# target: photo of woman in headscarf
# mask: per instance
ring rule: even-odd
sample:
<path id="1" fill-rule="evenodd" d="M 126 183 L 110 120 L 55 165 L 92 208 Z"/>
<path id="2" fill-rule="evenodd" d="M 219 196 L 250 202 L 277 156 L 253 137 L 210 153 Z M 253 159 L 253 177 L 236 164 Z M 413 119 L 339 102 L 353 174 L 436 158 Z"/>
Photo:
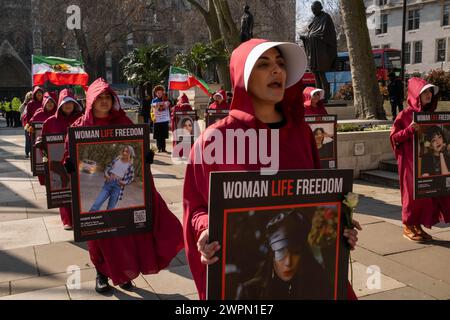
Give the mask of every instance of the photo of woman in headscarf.
<path id="1" fill-rule="evenodd" d="M 425 133 L 425 147 L 427 148 L 427 152 L 422 156 L 421 169 L 422 177 L 432 176 L 437 175 L 445 175 L 449 174 L 450 162 L 450 157 L 448 149 L 448 145 L 447 140 L 441 128 L 437 126 L 429 127 Z"/>
<path id="2" fill-rule="evenodd" d="M 327 125 L 325 124 L 324 123 L 323 127 L 318 127 L 313 130 L 313 132 L 319 154 L 320 159 L 326 159 L 333 158 L 334 156 L 334 145 L 333 134 L 328 132 L 323 128 Z M 331 129 L 330 132 L 332 132 Z"/>
<path id="3" fill-rule="evenodd" d="M 255 277 L 238 286 L 236 300 L 257 299 L 269 300 L 276 299 L 334 299 L 331 281 L 330 284 L 324 270 L 314 257 L 307 239 L 311 227 L 303 215 L 293 210 L 280 213 L 270 220 L 266 226 L 266 245 L 269 250 L 265 260 L 262 264 Z"/>
<path id="4" fill-rule="evenodd" d="M 178 128 L 183 130 L 183 134 L 189 136 L 193 136 L 194 132 L 193 133 L 194 123 L 191 117 L 184 117 L 182 118 L 181 118 L 178 124 Z"/>
<path id="5" fill-rule="evenodd" d="M 133 160 L 135 157 L 134 149 L 129 145 L 127 145 L 122 148 L 121 154 L 112 161 L 107 167 L 104 173 L 105 182 L 102 189 L 90 209 L 89 212 L 99 211 L 105 201 L 109 199 L 106 210 L 111 210 L 116 208 L 118 201 L 122 199 L 125 186 L 131 184 L 134 178 L 134 173 Z"/>

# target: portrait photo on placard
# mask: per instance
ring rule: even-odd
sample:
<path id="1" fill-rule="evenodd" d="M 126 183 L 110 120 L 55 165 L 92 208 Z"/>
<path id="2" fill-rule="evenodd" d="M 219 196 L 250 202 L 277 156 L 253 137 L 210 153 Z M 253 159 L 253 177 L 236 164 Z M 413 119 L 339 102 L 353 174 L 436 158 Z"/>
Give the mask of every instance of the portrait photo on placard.
<path id="1" fill-rule="evenodd" d="M 97 212 L 145 206 L 145 198 L 143 184 L 143 142 L 127 142 L 112 142 L 79 144 L 77 150 L 79 178 L 80 210 L 81 214 L 93 213 Z"/>

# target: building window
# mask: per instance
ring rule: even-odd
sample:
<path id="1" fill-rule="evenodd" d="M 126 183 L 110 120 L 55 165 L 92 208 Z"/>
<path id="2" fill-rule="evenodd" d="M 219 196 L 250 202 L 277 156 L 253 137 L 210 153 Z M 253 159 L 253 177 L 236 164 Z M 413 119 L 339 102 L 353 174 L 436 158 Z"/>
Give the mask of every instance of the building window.
<path id="1" fill-rule="evenodd" d="M 388 0 L 378 0 L 377 3 L 379 6 L 382 6 L 387 4 Z"/>
<path id="2" fill-rule="evenodd" d="M 411 62 L 411 44 L 412 43 L 408 42 L 406 43 L 405 44 L 405 64 L 410 64 Z"/>
<path id="3" fill-rule="evenodd" d="M 380 24 L 378 28 L 376 30 L 376 34 L 383 34 L 387 33 L 388 27 L 388 15 L 386 14 L 382 14 L 380 18 Z"/>
<path id="4" fill-rule="evenodd" d="M 416 41 L 418 42 L 414 42 L 414 62 L 415 64 L 422 63 L 422 41 Z"/>
<path id="5" fill-rule="evenodd" d="M 380 49 L 380 45 L 374 45 L 373 44 L 372 49 Z"/>
<path id="6" fill-rule="evenodd" d="M 383 47 L 381 48 L 385 49 L 389 49 L 390 48 L 390 44 L 385 44 L 381 46 Z"/>
<path id="7" fill-rule="evenodd" d="M 437 52 L 436 59 L 437 62 L 441 62 L 445 61 L 446 53 L 446 39 L 438 39 L 436 45 Z"/>
<path id="8" fill-rule="evenodd" d="M 414 30 L 419 29 L 420 25 L 420 10 L 416 9 L 417 10 L 413 10 L 409 11 L 408 16 L 408 30 Z"/>
<path id="9" fill-rule="evenodd" d="M 445 26 L 446 26 L 450 25 L 449 16 L 450 18 L 450 4 L 447 4 L 443 6 L 443 12 L 442 25 Z"/>

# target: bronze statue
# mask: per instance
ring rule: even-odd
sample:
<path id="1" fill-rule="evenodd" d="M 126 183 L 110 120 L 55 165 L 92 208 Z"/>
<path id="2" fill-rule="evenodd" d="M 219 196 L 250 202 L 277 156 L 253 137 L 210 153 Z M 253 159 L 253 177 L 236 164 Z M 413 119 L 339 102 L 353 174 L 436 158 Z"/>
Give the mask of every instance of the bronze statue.
<path id="1" fill-rule="evenodd" d="M 314 73 L 316 81 L 316 87 L 320 88 L 324 90 L 326 99 L 330 98 L 330 86 L 328 81 L 327 81 L 325 73 L 334 69 L 337 56 L 337 42 L 335 26 L 330 15 L 323 11 L 323 7 L 320 1 L 314 1 L 311 7 L 314 17 L 308 28 L 308 33 L 300 36 L 300 39 L 303 41 L 308 58 L 310 70 Z"/>
<path id="2" fill-rule="evenodd" d="M 244 12 L 241 18 L 241 20 L 240 39 L 241 43 L 249 40 L 253 38 L 253 34 L 254 20 L 253 15 L 250 13 L 248 4 L 247 6 L 246 4 L 244 7 Z"/>

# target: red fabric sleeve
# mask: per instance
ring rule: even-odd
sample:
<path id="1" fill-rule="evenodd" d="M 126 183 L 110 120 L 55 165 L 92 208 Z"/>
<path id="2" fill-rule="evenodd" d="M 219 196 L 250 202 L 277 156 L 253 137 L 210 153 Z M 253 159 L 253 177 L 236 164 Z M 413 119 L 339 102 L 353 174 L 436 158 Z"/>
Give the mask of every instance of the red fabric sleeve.
<path id="1" fill-rule="evenodd" d="M 412 135 L 413 135 L 415 130 L 414 129 L 412 126 L 408 126 L 407 128 L 403 129 L 398 128 L 394 122 L 394 132 L 392 136 L 392 139 L 395 144 L 400 144 L 410 139 Z"/>

